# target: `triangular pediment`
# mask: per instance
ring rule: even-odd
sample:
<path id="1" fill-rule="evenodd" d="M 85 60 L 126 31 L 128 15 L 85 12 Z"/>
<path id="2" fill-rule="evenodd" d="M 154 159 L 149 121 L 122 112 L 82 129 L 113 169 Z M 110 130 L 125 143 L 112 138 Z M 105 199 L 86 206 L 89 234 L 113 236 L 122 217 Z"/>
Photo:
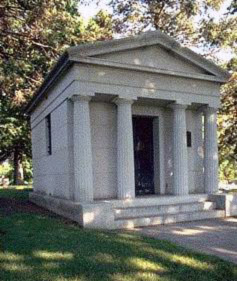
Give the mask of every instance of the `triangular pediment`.
<path id="1" fill-rule="evenodd" d="M 159 31 L 152 32 L 147 32 L 137 36 L 100 42 L 79 45 L 75 47 L 69 48 L 67 52 L 71 60 L 76 60 L 81 57 L 88 57 L 107 60 L 125 64 L 145 66 L 172 71 L 189 73 L 202 74 L 213 76 L 220 78 L 221 81 L 226 81 L 230 77 L 229 73 L 219 67 L 215 64 L 189 49 L 182 46 L 171 37 Z"/>
<path id="2" fill-rule="evenodd" d="M 214 75 L 202 68 L 194 64 L 180 56 L 171 51 L 161 47 L 157 45 L 154 46 L 142 47 L 134 49 L 114 52 L 113 53 L 103 54 L 92 56 L 94 57 L 108 60 L 109 61 L 122 63 L 143 66 L 151 67 L 159 69 L 167 70 L 171 71 L 187 73 L 205 74 Z"/>

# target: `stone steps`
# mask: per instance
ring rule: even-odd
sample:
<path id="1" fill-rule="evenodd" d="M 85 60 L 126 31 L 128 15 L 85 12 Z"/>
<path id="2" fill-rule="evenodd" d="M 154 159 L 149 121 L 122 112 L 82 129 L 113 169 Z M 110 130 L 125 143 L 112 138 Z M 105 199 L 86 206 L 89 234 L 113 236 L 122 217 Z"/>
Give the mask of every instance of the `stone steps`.
<path id="1" fill-rule="evenodd" d="M 135 217 L 127 217 L 119 218 L 115 219 L 115 225 L 117 229 L 122 229 L 138 227 L 150 226 L 164 224 L 181 222 L 207 219 L 216 218 L 220 218 L 225 217 L 225 211 L 221 210 L 205 210 L 203 211 L 185 212 L 181 213 L 169 214 L 165 214 L 153 216 Z"/>
<path id="2" fill-rule="evenodd" d="M 204 202 L 208 200 L 208 195 L 206 194 L 188 194 L 190 195 L 180 196 L 146 196 L 136 197 L 135 199 L 115 200 L 109 200 L 110 204 L 112 204 L 113 208 L 120 208 L 137 207 L 141 207 L 163 205 L 167 205 L 182 204 L 189 203 Z M 106 200 L 100 200 L 100 202 L 109 202 Z"/>
<path id="3" fill-rule="evenodd" d="M 199 202 L 187 203 L 168 205 L 163 205 L 143 206 L 139 206 L 120 208 L 116 208 L 114 209 L 115 219 L 132 218 L 144 217 L 155 216 L 170 214 L 174 214 L 190 212 L 209 210 L 212 210 L 216 208 L 216 206 L 214 202 L 206 201 L 204 202 Z"/>

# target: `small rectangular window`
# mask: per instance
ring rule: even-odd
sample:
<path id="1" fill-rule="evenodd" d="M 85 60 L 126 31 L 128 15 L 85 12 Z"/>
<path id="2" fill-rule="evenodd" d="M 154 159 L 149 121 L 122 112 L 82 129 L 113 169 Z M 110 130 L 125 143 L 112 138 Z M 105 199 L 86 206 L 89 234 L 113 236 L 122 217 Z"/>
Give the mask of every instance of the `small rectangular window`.
<path id="1" fill-rule="evenodd" d="M 192 147 L 192 136 L 190 131 L 187 131 L 187 147 Z"/>
<path id="2" fill-rule="evenodd" d="M 51 133 L 51 116 L 50 114 L 46 116 L 46 142 L 47 148 L 47 152 L 50 156 L 52 153 L 52 148 Z"/>

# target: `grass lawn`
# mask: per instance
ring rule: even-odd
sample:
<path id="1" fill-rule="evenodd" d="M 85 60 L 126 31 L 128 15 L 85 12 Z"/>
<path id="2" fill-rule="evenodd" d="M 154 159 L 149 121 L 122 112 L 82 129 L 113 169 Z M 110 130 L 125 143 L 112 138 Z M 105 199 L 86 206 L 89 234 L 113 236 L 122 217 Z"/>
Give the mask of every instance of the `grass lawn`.
<path id="1" fill-rule="evenodd" d="M 146 238 L 128 232 L 102 231 L 83 230 L 76 225 L 42 210 L 29 203 L 28 196 L 29 189 L 0 189 L 0 281 L 8 281 L 52 281 L 84 281 L 95 280 L 102 281 L 106 280 L 117 281 L 151 281 L 155 280 L 166 281 L 183 281 L 187 280 L 194 281 L 233 281 L 237 280 L 237 269 L 235 265 L 217 258 L 192 252 L 169 242 Z"/>

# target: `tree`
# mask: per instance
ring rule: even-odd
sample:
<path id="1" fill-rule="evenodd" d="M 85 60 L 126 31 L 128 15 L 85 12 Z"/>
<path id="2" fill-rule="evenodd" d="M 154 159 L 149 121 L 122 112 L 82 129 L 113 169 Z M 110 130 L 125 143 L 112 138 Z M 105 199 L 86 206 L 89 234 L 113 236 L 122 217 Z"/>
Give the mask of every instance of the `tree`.
<path id="1" fill-rule="evenodd" d="M 218 120 L 219 130 L 219 151 L 220 171 L 220 175 L 222 179 L 228 180 L 237 179 L 237 59 L 235 56 L 227 65 L 227 69 L 233 70 L 232 76 L 230 80 L 227 84 L 222 87 L 222 94 L 221 98 L 222 104 Z"/>
<path id="2" fill-rule="evenodd" d="M 113 10 L 114 26 L 116 32 L 124 34 L 136 34 L 149 29 L 159 29 L 184 44 L 196 43 L 199 36 L 197 21 L 197 17 L 203 18 L 202 13 L 211 9 L 218 9 L 224 0 L 216 0 L 214 1 L 206 0 L 201 1 L 185 0 L 141 0 L 136 1 L 132 0 L 112 0 L 110 4 Z"/>
<path id="3" fill-rule="evenodd" d="M 81 17 L 77 9 L 78 1 L 70 0 L 2 0 L 0 4 L 0 115 L 0 162 L 13 156 L 14 162 L 14 181 L 17 182 L 19 164 L 26 157 L 30 157 L 31 153 L 30 140 L 30 130 L 29 123 L 24 113 L 24 109 L 26 104 L 43 81 L 43 79 L 57 59 L 67 47 L 88 41 L 95 40 L 103 40 L 112 37 L 111 26 L 111 16 L 104 12 L 100 12 L 86 24 Z"/>
<path id="4" fill-rule="evenodd" d="M 3 161 L 12 157 L 14 165 L 14 174 L 13 176 L 15 184 L 20 184 L 22 179 L 20 179 L 20 174 L 19 172 L 20 164 L 24 158 L 30 158 L 31 154 L 30 137 L 30 129 L 29 124 L 25 117 L 18 109 L 18 107 L 13 107 L 7 103 L 7 99 L 1 99 L 0 106 L 0 128 L 1 132 L 0 147 L 0 161 Z"/>
<path id="5" fill-rule="evenodd" d="M 231 4 L 228 9 L 228 10 L 230 14 L 234 14 L 237 13 L 237 0 L 232 0 Z"/>

